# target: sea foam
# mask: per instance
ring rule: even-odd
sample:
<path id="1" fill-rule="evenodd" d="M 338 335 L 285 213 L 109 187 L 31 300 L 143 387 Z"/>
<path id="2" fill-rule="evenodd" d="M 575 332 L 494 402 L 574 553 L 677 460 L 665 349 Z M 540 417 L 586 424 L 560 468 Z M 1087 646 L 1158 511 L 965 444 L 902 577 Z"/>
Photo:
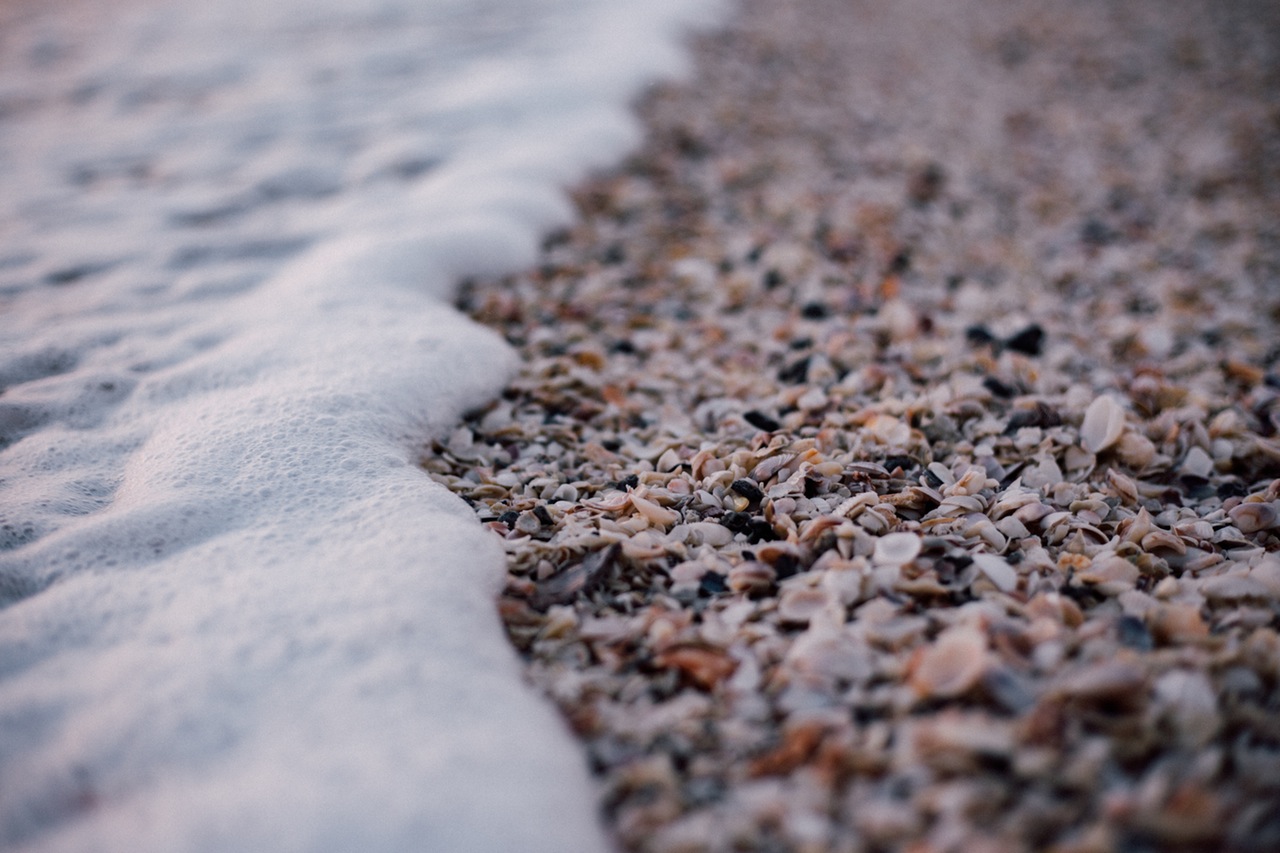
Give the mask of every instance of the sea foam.
<path id="1" fill-rule="evenodd" d="M 0 113 L 0 524 L 0 845 L 41 850 L 603 850 L 584 762 L 553 712 L 524 686 L 493 609 L 504 557 L 464 506 L 412 464 L 425 439 L 497 393 L 516 365 L 509 347 L 447 306 L 460 277 L 499 274 L 534 262 L 539 235 L 570 220 L 563 185 L 619 157 L 638 137 L 626 103 L 646 81 L 683 70 L 679 33 L 714 18 L 712 2 L 561 0 L 467 4 L 459 0 L 286 2 L 137 0 L 102 6 L 74 1 L 5 15 Z"/>

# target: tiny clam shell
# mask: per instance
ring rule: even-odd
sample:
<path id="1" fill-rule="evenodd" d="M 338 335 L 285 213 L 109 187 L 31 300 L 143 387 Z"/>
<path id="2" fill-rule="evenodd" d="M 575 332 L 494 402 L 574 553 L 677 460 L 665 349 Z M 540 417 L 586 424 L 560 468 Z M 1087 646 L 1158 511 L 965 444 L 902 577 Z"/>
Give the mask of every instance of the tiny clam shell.
<path id="1" fill-rule="evenodd" d="M 933 644 L 918 651 L 912 659 L 908 681 L 913 690 L 922 698 L 940 697 L 947 698 L 962 695 L 979 682 L 988 666 L 987 640 L 981 632 L 971 627 L 964 626 L 949 629 L 941 634 Z"/>
<path id="2" fill-rule="evenodd" d="M 873 562 L 879 565 L 886 565 L 899 566 L 909 563 L 917 557 L 921 551 L 923 543 L 921 538 L 917 534 L 908 532 L 899 532 L 884 535 L 877 539 L 872 558 Z"/>
<path id="3" fill-rule="evenodd" d="M 1083 446 L 1091 452 L 1098 453 L 1114 445 L 1124 433 L 1125 413 L 1121 404 L 1109 395 L 1102 395 L 1095 399 L 1086 410 L 1080 433 Z"/>

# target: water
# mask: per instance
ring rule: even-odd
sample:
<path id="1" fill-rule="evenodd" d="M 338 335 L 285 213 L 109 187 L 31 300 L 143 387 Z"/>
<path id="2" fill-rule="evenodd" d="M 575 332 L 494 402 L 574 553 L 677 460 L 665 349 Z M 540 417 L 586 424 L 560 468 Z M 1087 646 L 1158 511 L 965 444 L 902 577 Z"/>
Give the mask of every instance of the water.
<path id="1" fill-rule="evenodd" d="M 121 0 L 16 1 L 0 8 L 0 731 L 0 845 L 34 849 L 587 850 L 603 847 L 581 759 L 552 713 L 523 688 L 492 608 L 503 558 L 465 508 L 412 465 L 423 439 L 498 392 L 515 364 L 505 344 L 447 307 L 459 276 L 494 274 L 533 262 L 539 234 L 568 221 L 563 185 L 620 156 L 637 137 L 626 103 L 648 79 L 682 70 L 681 27 L 710 20 L 711 2 L 572 0 L 309 0 Z"/>

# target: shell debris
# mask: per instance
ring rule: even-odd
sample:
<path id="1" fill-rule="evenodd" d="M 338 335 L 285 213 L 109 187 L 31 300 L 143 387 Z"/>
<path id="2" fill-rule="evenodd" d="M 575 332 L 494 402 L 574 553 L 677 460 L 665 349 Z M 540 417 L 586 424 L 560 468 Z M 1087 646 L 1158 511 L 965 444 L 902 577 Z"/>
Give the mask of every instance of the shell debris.
<path id="1" fill-rule="evenodd" d="M 1280 43 L 1280 5 L 1226 4 L 1194 31 L 1161 0 L 1059 4 L 965 0 L 746 0 L 724 30 L 698 37 L 694 82 L 654 86 L 641 105 L 646 141 L 632 160 L 573 189 L 579 220 L 548 237 L 534 268 L 462 287 L 459 308 L 504 335 L 525 359 L 506 391 L 424 450 L 425 471 L 467 502 L 509 558 L 498 610 L 531 682 L 560 708 L 602 782 L 601 810 L 621 849 L 633 853 L 903 849 L 1103 849 L 1183 845 L 1203 849 L 1279 849 L 1276 694 L 1280 673 L 1280 253 L 1272 54 L 1260 46 Z"/>

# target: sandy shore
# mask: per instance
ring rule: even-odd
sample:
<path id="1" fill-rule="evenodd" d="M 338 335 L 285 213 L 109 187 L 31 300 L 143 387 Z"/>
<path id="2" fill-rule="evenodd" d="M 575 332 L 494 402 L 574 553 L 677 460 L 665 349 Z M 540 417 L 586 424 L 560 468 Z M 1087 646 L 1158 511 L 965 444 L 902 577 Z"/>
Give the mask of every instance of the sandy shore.
<path id="1" fill-rule="evenodd" d="M 1280 55 L 1280 7 L 1262 2 L 862 2 L 750 0 L 725 31 L 699 39 L 694 80 L 652 92 L 641 105 L 648 141 L 629 163 L 575 190 L 581 223 L 549 240 L 539 269 L 466 288 L 461 304 L 520 348 L 528 366 L 503 396 L 433 448 L 426 468 L 468 500 L 508 550 L 511 576 L 499 607 L 533 681 L 561 708 L 599 775 L 606 821 L 624 850 L 1270 850 L 1280 846 Z"/>

